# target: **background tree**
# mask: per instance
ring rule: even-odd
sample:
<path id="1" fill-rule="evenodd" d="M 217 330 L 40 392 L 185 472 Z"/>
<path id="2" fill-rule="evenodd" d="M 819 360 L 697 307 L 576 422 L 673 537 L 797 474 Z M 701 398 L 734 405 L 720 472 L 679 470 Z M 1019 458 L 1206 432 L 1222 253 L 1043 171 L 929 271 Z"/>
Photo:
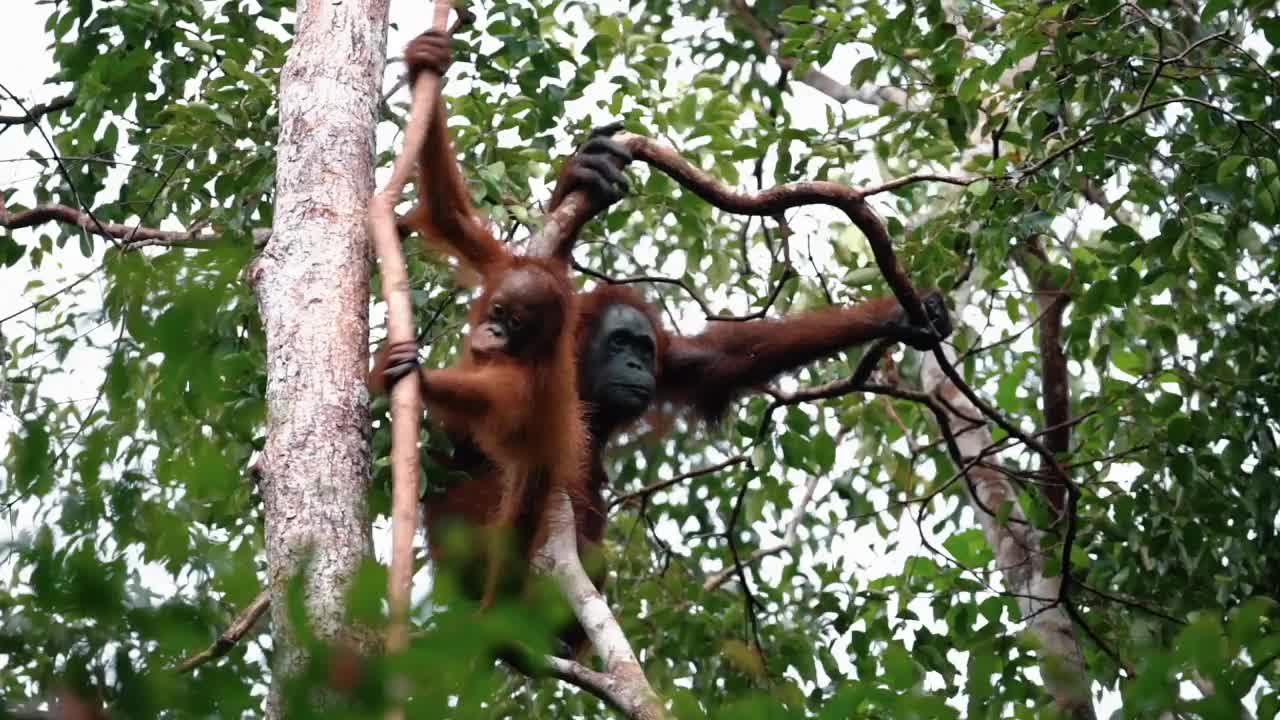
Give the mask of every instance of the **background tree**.
<path id="1" fill-rule="evenodd" d="M 984 423 L 916 353 L 895 352 L 866 386 L 848 383 L 860 354 L 816 367 L 737 407 L 720 429 L 703 430 L 679 421 L 661 443 L 641 432 L 616 454 L 609 596 L 655 687 L 685 717 L 780 713 L 840 717 L 1030 717 L 1056 707 L 1072 715 L 1274 717 L 1277 713 L 1278 479 L 1280 312 L 1274 244 L 1280 198 L 1280 20 L 1265 2 L 757 3 L 494 2 L 479 8 L 445 89 L 474 196 L 506 238 L 529 234 L 555 167 L 589 126 L 622 117 L 631 131 L 663 139 L 726 183 L 749 190 L 802 179 L 901 186 L 872 199 L 914 281 L 950 291 L 962 329 L 953 339 L 964 384 L 997 412 Z M 269 566 L 252 468 L 266 432 L 267 346 L 258 307 L 242 277 L 282 203 L 276 175 L 297 158 L 277 157 L 284 51 L 295 38 L 294 10 L 279 4 L 125 2 L 40 6 L 56 69 L 45 90 L 3 97 L 0 130 L 5 158 L 24 160 L 0 188 L 0 256 L 6 264 L 4 415 L 9 444 L 0 499 L 8 518 L 0 606 L 0 694 L 9 709 L 68 692 L 103 701 L 117 717 L 257 714 L 269 681 L 264 623 L 223 656 L 181 676 L 172 667 L 212 643 L 267 582 Z M 865 239 L 838 213 L 803 208 L 761 221 L 719 212 L 657 171 L 634 164 L 632 197 L 588 228 L 574 258 L 583 269 L 615 280 L 648 276 L 643 289 L 683 332 L 697 332 L 705 315 L 788 311 L 885 292 Z M 441 621 L 404 659 L 421 708 L 462 717 L 529 712 L 607 715 L 599 700 L 550 682 L 514 684 L 455 660 L 476 638 Z M 429 365 L 447 362 L 468 300 L 434 259 L 410 253 Z M 381 669 L 320 641 L 300 680 L 353 691 L 353 717 L 380 703 Z M 378 621 L 385 580 L 370 566 L 354 580 L 349 618 Z M 370 512 L 387 513 L 386 422 L 378 422 Z M 274 617 L 302 620 L 310 586 L 338 592 L 344 578 L 309 576 Z M 405 93 L 390 95 L 377 145 L 385 168 Z M 391 52 L 426 24 L 426 4 L 389 39 Z M 1055 662 L 1044 632 L 1057 632 L 1083 662 Z M 335 281 L 312 276 L 299 297 L 332 297 Z M 373 184 L 366 171 L 339 163 L 343 182 Z M 362 72 L 376 72 L 381 57 L 343 55 Z M 6 87 L 28 70 L 15 61 L 0 76 Z"/>

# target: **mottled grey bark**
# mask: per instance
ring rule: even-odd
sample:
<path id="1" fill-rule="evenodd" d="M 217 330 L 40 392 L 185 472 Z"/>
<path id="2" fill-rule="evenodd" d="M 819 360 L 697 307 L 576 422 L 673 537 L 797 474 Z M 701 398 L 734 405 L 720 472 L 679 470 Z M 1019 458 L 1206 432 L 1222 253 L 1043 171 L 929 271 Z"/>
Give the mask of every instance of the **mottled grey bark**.
<path id="1" fill-rule="evenodd" d="M 367 502 L 370 480 L 368 394 L 366 390 L 369 280 L 366 206 L 373 189 L 374 144 L 384 60 L 389 0 L 299 1 L 296 38 L 282 73 L 275 215 L 271 240 L 247 273 L 257 295 L 268 343 L 268 435 L 260 465 L 269 570 L 274 599 L 281 600 L 285 585 L 306 563 L 305 602 L 311 631 L 323 639 L 350 643 L 358 652 L 371 648 L 366 634 L 344 626 L 343 599 L 358 566 L 372 552 Z M 275 654 L 272 689 L 267 702 L 268 717 L 281 717 L 280 683 L 307 660 L 287 623 L 287 602 L 271 602 Z"/>
<path id="2" fill-rule="evenodd" d="M 1039 643 L 1038 651 L 1043 684 L 1062 716 L 1074 720 L 1095 720 L 1096 716 L 1090 692 L 1091 683 L 1074 625 L 1060 602 L 1062 574 L 1046 575 L 1046 556 L 1041 550 L 1044 534 L 1030 525 L 1017 502 L 1017 492 L 1005 475 L 989 467 L 975 465 L 967 472 L 966 493 L 995 557 L 995 564 L 1003 576 L 1006 589 L 1015 596 L 1029 631 Z M 993 442 L 988 424 L 974 424 L 983 415 L 943 374 L 931 352 L 925 356 L 921 371 L 923 389 L 942 399 L 962 457 L 969 459 L 980 457 Z M 996 512 L 1007 502 L 1012 504 L 1007 521 L 1002 522 L 988 510 Z M 950 347 L 943 347 L 949 359 L 954 359 Z M 988 462 L 996 462 L 994 457 L 988 456 Z M 1052 544 L 1055 553 L 1060 545 Z"/>

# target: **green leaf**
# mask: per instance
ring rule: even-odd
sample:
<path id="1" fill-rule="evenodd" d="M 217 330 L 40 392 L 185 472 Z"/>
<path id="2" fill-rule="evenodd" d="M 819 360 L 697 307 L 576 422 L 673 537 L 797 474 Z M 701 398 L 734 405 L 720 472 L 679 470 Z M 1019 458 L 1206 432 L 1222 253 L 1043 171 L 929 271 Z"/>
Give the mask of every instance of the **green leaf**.
<path id="1" fill-rule="evenodd" d="M 778 14 L 781 20 L 798 23 L 806 23 L 812 20 L 813 16 L 813 11 L 808 5 L 800 4 L 796 4 L 788 7 Z"/>
<path id="2" fill-rule="evenodd" d="M 1170 443 L 1174 445 L 1179 445 L 1188 443 L 1191 439 L 1193 435 L 1193 426 L 1190 419 L 1184 415 L 1180 415 L 1171 419 L 1168 425 L 1168 438 Z"/>
<path id="3" fill-rule="evenodd" d="M 942 115 L 946 123 L 950 140 L 958 148 L 968 147 L 968 139 L 967 135 L 969 126 L 968 119 L 958 99 L 953 96 L 945 96 L 943 100 Z M 970 185 L 971 190 L 974 185 Z"/>
<path id="4" fill-rule="evenodd" d="M 1145 357 L 1137 351 L 1122 349 L 1118 347 L 1113 347 L 1111 353 L 1111 359 L 1117 368 L 1131 375 L 1140 375 L 1145 371 L 1147 364 Z"/>
<path id="5" fill-rule="evenodd" d="M 885 678 L 889 686 L 898 690 L 907 690 L 913 688 L 923 678 L 923 672 L 910 653 L 900 642 L 890 642 L 880 657 L 885 669 Z"/>
<path id="6" fill-rule="evenodd" d="M 1195 231 L 1195 237 L 1204 245 L 1213 250 L 1222 250 L 1225 246 L 1220 232 L 1215 228 L 1205 225 L 1197 225 Z"/>
<path id="7" fill-rule="evenodd" d="M 977 529 L 970 529 L 950 536 L 943 544 L 944 548 L 959 562 L 966 568 L 976 568 L 984 566 L 991 561 L 993 555 L 981 531 Z"/>
<path id="8" fill-rule="evenodd" d="M 24 424 L 13 449 L 15 458 L 16 484 L 22 492 L 34 495 L 41 495 L 47 492 L 51 478 L 51 449 L 50 438 L 47 427 L 42 418 L 33 418 Z"/>
<path id="9" fill-rule="evenodd" d="M 1115 225 L 1105 231 L 1102 236 L 1103 240 L 1118 246 L 1124 246 L 1141 243 L 1143 238 L 1131 227 L 1127 225 Z"/>
<path id="10" fill-rule="evenodd" d="M 996 521 L 998 525 L 1002 527 L 1007 526 L 1010 517 L 1015 506 L 1013 500 L 1003 500 L 996 510 Z"/>
<path id="11" fill-rule="evenodd" d="M 1254 199 L 1258 206 L 1263 217 L 1268 218 L 1275 218 L 1277 215 L 1277 205 L 1280 204 L 1280 193 L 1273 193 L 1267 185 L 1263 183 L 1259 183 L 1255 192 Z"/>
<path id="12" fill-rule="evenodd" d="M 1232 0 L 1208 0 L 1205 5 L 1201 13 L 1200 18 L 1200 22 L 1208 22 L 1216 16 L 1232 7 Z"/>
<path id="13" fill-rule="evenodd" d="M 1138 274 L 1132 267 L 1122 266 L 1115 271 L 1114 284 L 1117 294 L 1117 305 L 1123 305 L 1129 303 L 1136 297 L 1140 289 L 1141 280 Z"/>
<path id="14" fill-rule="evenodd" d="M 780 440 L 783 452 L 784 462 L 791 467 L 804 470 L 810 470 L 810 459 L 811 447 L 805 438 L 794 432 L 788 432 L 783 434 Z"/>
<path id="15" fill-rule="evenodd" d="M 1238 155 L 1229 156 L 1219 164 L 1216 177 L 1219 184 L 1224 185 L 1228 185 L 1232 182 L 1238 179 L 1238 171 L 1247 159 L 1245 156 Z"/>
<path id="16" fill-rule="evenodd" d="M 833 438 L 824 431 L 818 433 L 814 438 L 812 452 L 812 456 L 816 461 L 820 470 L 825 473 L 830 471 L 834 465 L 836 453 L 836 447 Z"/>
<path id="17" fill-rule="evenodd" d="M 865 286 L 870 285 L 880 280 L 882 276 L 880 270 L 876 267 L 866 267 L 853 270 L 847 273 L 844 278 L 844 284 L 851 287 Z"/>

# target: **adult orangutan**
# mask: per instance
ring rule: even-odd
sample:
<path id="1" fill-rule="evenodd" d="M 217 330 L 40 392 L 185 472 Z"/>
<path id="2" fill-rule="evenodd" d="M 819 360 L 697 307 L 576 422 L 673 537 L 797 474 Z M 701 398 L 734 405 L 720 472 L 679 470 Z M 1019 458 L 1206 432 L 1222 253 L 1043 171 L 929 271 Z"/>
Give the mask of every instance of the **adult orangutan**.
<path id="1" fill-rule="evenodd" d="M 736 397 L 782 374 L 872 340 L 889 337 L 919 348 L 929 348 L 950 333 L 950 321 L 940 294 L 930 293 L 923 300 L 934 330 L 913 327 L 894 297 L 877 298 L 851 307 L 834 307 L 773 319 L 738 322 L 713 322 L 704 333 L 686 338 L 672 333 L 663 326 L 653 305 L 625 285 L 602 285 L 579 296 L 579 313 L 576 332 L 577 388 L 587 419 L 589 454 L 584 494 L 573 498 L 580 555 L 598 586 L 606 576 L 598 550 L 605 533 L 606 509 L 600 490 L 610 482 L 602 460 L 608 443 L 658 402 L 691 409 L 709 422 L 720 417 Z M 468 476 L 426 504 L 430 543 L 435 549 L 450 526 L 484 527 L 493 520 L 495 495 L 501 491 L 502 465 L 463 438 L 449 464 Z M 605 137 L 617 126 L 600 129 L 561 172 L 549 209 L 553 210 L 572 190 L 587 190 L 599 212 L 621 197 L 627 185 L 614 160 L 630 161 L 629 151 Z M 435 233 L 442 227 L 461 233 L 477 222 L 459 172 L 431 171 L 418 188 L 423 199 L 405 223 Z M 440 115 L 434 123 L 424 154 L 454 159 Z M 579 648 L 583 638 L 580 627 L 565 642 Z M 438 38 L 436 45 L 447 49 L 447 39 Z"/>

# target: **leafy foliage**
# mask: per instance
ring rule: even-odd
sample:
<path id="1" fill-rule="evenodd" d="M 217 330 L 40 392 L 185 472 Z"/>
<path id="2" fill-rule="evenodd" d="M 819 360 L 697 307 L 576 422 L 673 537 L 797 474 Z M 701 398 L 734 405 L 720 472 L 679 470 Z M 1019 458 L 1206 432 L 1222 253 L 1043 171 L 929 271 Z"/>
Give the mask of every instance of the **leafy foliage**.
<path id="1" fill-rule="evenodd" d="M 1062 335 L 1074 421 L 1066 463 L 1081 492 L 1071 565 L 1081 641 L 1100 708 L 1128 717 L 1240 718 L 1242 702 L 1260 719 L 1279 713 L 1280 458 L 1280 310 L 1275 228 L 1280 221 L 1280 22 L 1268 2 L 960 2 L 636 2 L 620 13 L 569 0 L 486 2 L 476 26 L 462 35 L 447 94 L 472 192 L 502 235 L 519 238 L 532 227 L 554 169 L 590 125 L 620 117 L 631 130 L 667 139 L 712 173 L 744 189 L 815 178 L 862 185 L 919 172 L 983 178 L 966 186 L 918 181 L 875 199 L 915 283 L 961 290 L 965 379 L 1024 430 L 1045 428 L 1037 307 L 1022 253 L 1031 238 L 1048 249 L 1047 276 L 1072 296 Z M 52 52 L 75 105 L 44 118 L 62 165 L 38 160 L 40 178 L 6 200 L 88 207 L 102 222 L 215 228 L 217 241 L 199 249 L 129 250 L 66 225 L 0 233 L 4 264 L 35 272 L 74 241 L 99 274 L 3 325 L 9 442 L 0 499 L 16 528 L 0 561 L 0 694 L 7 710 L 67 690 L 102 699 L 116 717 L 256 716 L 268 678 L 266 636 L 251 635 L 225 657 L 182 676 L 172 666 L 208 645 L 261 588 L 264 565 L 251 462 L 264 428 L 265 350 L 255 305 L 239 274 L 254 251 L 251 231 L 272 223 L 277 85 L 294 17 L 284 2 L 74 2 L 48 6 Z M 613 513 L 608 596 L 652 681 L 681 717 L 1037 717 L 1053 713 L 1017 602 L 1007 594 L 928 411 L 909 401 L 855 394 L 766 415 L 767 397 L 742 401 L 720 428 L 677 427 L 664 441 L 620 449 L 610 461 L 619 494 L 743 452 L 752 460 L 687 481 Z M 576 261 L 611 278 L 659 274 L 684 281 L 718 312 L 758 309 L 791 271 L 771 315 L 885 292 L 864 239 L 837 215 L 808 210 L 765 222 L 720 214 L 660 173 L 633 167 L 633 196 L 586 230 Z M 551 681 L 523 684 L 473 658 L 495 637 L 536 641 L 559 620 L 508 607 L 477 620 L 440 595 L 415 616 L 426 632 L 401 659 L 363 662 L 318 644 L 294 697 L 320 684 L 349 691 L 351 703 L 325 716 L 368 717 L 382 708 L 388 671 L 406 672 L 415 690 L 413 716 L 608 716 L 600 701 Z M 412 253 L 409 266 L 432 365 L 449 361 L 468 298 L 433 258 Z M 685 333 L 699 330 L 700 308 L 676 283 L 644 287 Z M 384 578 L 371 568 L 352 591 L 355 617 L 377 624 Z M 387 510 L 385 404 L 377 400 L 373 509 Z M 709 590 L 708 576 L 784 539 L 795 522 L 794 544 Z M 861 356 L 857 351 L 798 373 L 804 387 L 849 376 Z M 817 70 L 874 104 L 833 101 L 813 90 Z M 1036 456 L 1013 444 L 998 454 L 1001 467 L 1033 478 Z M 1035 523 L 1052 523 L 1044 492 L 1030 482 L 1020 504 Z M 896 355 L 903 386 L 915 384 L 917 356 Z M 796 508 L 810 479 L 816 492 L 800 516 Z M 386 127 L 404 116 L 397 96 Z M 57 288 L 30 286 L 33 301 Z"/>

